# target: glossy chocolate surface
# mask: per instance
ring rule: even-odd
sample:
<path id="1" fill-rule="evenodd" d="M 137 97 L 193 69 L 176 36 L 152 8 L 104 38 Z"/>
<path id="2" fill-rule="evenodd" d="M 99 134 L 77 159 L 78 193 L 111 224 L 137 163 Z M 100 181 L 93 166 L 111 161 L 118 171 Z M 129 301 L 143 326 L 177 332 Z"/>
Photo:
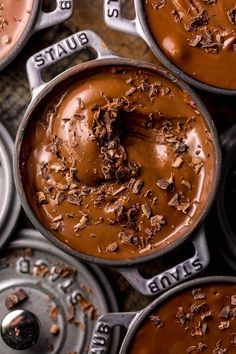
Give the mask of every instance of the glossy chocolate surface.
<path id="1" fill-rule="evenodd" d="M 75 76 L 52 91 L 38 106 L 25 132 L 21 149 L 21 159 L 20 166 L 23 186 L 29 203 L 40 222 L 57 238 L 70 247 L 88 255 L 109 259 L 124 259 L 138 257 L 157 251 L 174 242 L 185 233 L 187 228 L 192 228 L 198 223 L 212 190 L 215 175 L 215 153 L 211 135 L 205 122 L 191 98 L 174 84 L 156 73 L 129 67 L 100 67 L 96 70 Z"/>
<path id="2" fill-rule="evenodd" d="M 0 0 L 0 61 L 5 58 L 8 53 L 14 48 L 25 30 L 30 18 L 34 1 L 32 0 Z"/>
<path id="3" fill-rule="evenodd" d="M 200 81 L 221 88 L 236 90 L 236 5 L 235 0 L 196 0 L 192 1 L 186 0 L 143 0 L 147 19 L 150 30 L 155 40 L 165 54 L 173 63 L 190 76 Z"/>
<path id="4" fill-rule="evenodd" d="M 162 304 L 148 319 L 139 330 L 134 339 L 128 351 L 129 354 L 166 354 L 189 353 L 196 354 L 201 352 L 205 353 L 224 354 L 232 354 L 236 352 L 236 285 L 230 284 L 213 284 L 211 285 L 205 285 L 200 288 L 189 290 L 171 298 Z"/>

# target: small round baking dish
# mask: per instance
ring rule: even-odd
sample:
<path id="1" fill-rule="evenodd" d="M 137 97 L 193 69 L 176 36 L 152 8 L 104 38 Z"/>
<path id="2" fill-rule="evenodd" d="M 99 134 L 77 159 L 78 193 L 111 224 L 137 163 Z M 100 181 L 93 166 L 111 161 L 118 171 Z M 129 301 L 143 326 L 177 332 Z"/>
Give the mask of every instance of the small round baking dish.
<path id="1" fill-rule="evenodd" d="M 84 261 L 91 262 L 103 266 L 116 267 L 138 291 L 148 296 L 157 295 L 176 284 L 193 276 L 204 269 L 209 264 L 209 254 L 204 230 L 202 223 L 214 199 L 218 186 L 220 176 L 221 156 L 217 134 L 210 116 L 206 109 L 194 92 L 184 83 L 178 80 L 167 71 L 160 67 L 140 61 L 122 58 L 116 56 L 108 49 L 103 41 L 94 33 L 90 31 L 79 32 L 44 50 L 38 53 L 29 59 L 27 66 L 28 76 L 33 96 L 33 99 L 28 108 L 21 122 L 17 135 L 15 147 L 14 170 L 15 181 L 22 205 L 31 221 L 38 230 L 49 240 L 66 252 Z M 184 230 L 184 234 L 175 241 L 163 249 L 155 252 L 151 254 L 130 259 L 105 259 L 87 255 L 73 249 L 66 244 L 57 239 L 40 221 L 34 213 L 26 196 L 21 173 L 21 150 L 28 124 L 33 119 L 35 110 L 56 87 L 69 78 L 80 75 L 88 70 L 101 68 L 109 65 L 116 66 L 128 66 L 137 68 L 150 70 L 163 76 L 188 93 L 196 104 L 197 109 L 201 112 L 209 129 L 211 135 L 215 153 L 214 168 L 214 180 L 207 199 L 206 206 L 201 212 L 196 225 L 191 225 Z M 187 241 L 193 244 L 195 251 L 194 255 L 173 267 L 151 278 L 145 279 L 140 273 L 138 267 L 141 264 L 152 261 L 177 249 L 186 242 Z M 86 48 L 92 48 L 97 54 L 97 59 L 92 61 L 77 65 L 69 69 L 58 76 L 48 83 L 46 83 L 42 80 L 41 73 L 42 69 L 48 67 L 61 59 Z M 67 45 L 72 42 L 76 44 L 73 48 Z M 51 53 L 50 56 L 46 53 Z"/>
<path id="2" fill-rule="evenodd" d="M 73 13 L 73 0 L 62 1 L 58 0 L 54 1 L 56 6 L 54 10 L 50 12 L 43 12 L 42 6 L 43 0 L 33 0 L 32 7 L 29 20 L 26 25 L 24 30 L 20 37 L 14 46 L 0 61 L 0 72 L 8 65 L 13 61 L 23 48 L 31 36 L 38 31 L 55 25 L 65 21 L 71 17 Z"/>
<path id="3" fill-rule="evenodd" d="M 171 298 L 178 299 L 182 292 L 189 291 L 196 289 L 198 290 L 205 286 L 214 286 L 217 290 L 217 285 L 222 286 L 222 285 L 233 286 L 235 289 L 236 277 L 220 276 L 212 276 L 193 280 L 177 286 L 162 295 L 141 311 L 129 313 L 117 313 L 115 314 L 109 313 L 101 317 L 96 323 L 89 352 L 91 354 L 101 353 L 108 354 L 108 346 L 112 337 L 112 328 L 119 326 L 125 327 L 127 331 L 126 335 L 121 344 L 119 354 L 126 354 L 130 353 L 130 348 L 134 342 L 137 332 L 142 330 L 145 323 L 156 311 L 157 309 L 161 310 L 162 306 L 171 301 Z M 150 333 L 150 338 L 143 337 L 144 343 L 146 339 L 145 354 L 154 353 L 154 351 L 148 351 L 148 344 L 149 338 L 152 343 L 153 336 Z M 183 327 L 183 334 L 180 340 L 184 341 L 185 334 L 191 337 L 191 334 L 186 332 Z M 204 335 L 197 337 L 199 342 L 204 343 Z M 198 300 L 200 305 L 204 303 L 204 299 Z M 158 347 L 155 347 L 155 353 L 160 353 L 159 352 Z M 167 341 L 173 339 L 164 337 L 163 340 Z M 159 328 L 155 328 L 153 325 L 154 331 L 162 330 Z M 208 331 L 206 335 L 210 336 L 212 332 Z M 213 344 L 212 340 L 212 346 L 216 345 L 217 339 Z M 163 329 L 167 330 L 164 322 Z M 192 299 L 196 306 L 196 300 Z M 186 303 L 186 307 L 188 307 L 190 303 Z M 225 305 L 224 301 L 221 308 Z M 177 309 L 172 309 L 172 311 L 179 310 Z M 180 353 L 172 351 L 175 354 Z M 234 329 L 232 323 L 232 331 Z M 219 314 L 213 314 L 217 316 Z"/>
<path id="4" fill-rule="evenodd" d="M 196 79 L 192 76 L 188 75 L 170 60 L 158 44 L 151 33 L 149 25 L 146 16 L 144 8 L 144 0 L 134 0 L 135 16 L 133 20 L 129 20 L 123 17 L 123 13 L 122 6 L 123 8 L 122 0 L 104 0 L 104 18 L 107 25 L 111 28 L 120 31 L 142 38 L 147 44 L 159 61 L 171 72 L 182 80 L 186 82 L 190 85 L 198 89 L 209 92 L 214 94 L 230 96 L 236 96 L 236 90 L 234 89 L 221 88 L 208 84 Z"/>

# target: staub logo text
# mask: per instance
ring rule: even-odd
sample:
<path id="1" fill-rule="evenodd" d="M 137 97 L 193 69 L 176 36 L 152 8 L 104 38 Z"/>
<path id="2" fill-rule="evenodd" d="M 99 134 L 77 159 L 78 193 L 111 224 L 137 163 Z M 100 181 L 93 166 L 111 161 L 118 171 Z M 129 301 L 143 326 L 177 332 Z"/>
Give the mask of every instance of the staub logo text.
<path id="1" fill-rule="evenodd" d="M 118 18 L 120 14 L 119 11 L 120 10 L 116 7 L 119 3 L 119 0 L 106 0 L 107 2 L 107 7 L 108 5 L 107 12 L 107 16 L 111 18 L 116 17 L 114 18 Z"/>
<path id="2" fill-rule="evenodd" d="M 60 9 L 63 10 L 70 10 L 72 7 L 72 1 L 70 0 L 63 0 L 59 2 Z"/>
<path id="3" fill-rule="evenodd" d="M 148 281 L 148 289 L 149 287 L 151 293 L 154 294 L 160 293 L 169 288 L 192 276 L 196 273 L 197 273 L 203 269 L 202 261 L 198 258 L 193 258 L 195 259 L 191 262 L 187 261 L 181 264 L 171 271 L 164 272 L 163 274 L 153 278 L 149 283 Z"/>
<path id="4" fill-rule="evenodd" d="M 34 60 L 36 64 L 37 67 L 42 67 L 55 61 L 67 56 L 77 50 L 83 48 L 83 46 L 85 46 L 89 43 L 89 39 L 86 34 L 87 33 L 79 33 L 81 34 L 76 34 L 71 36 L 64 40 L 56 44 L 51 46 L 44 50 L 34 56 Z"/>
<path id="5" fill-rule="evenodd" d="M 92 348 L 91 346 L 90 353 L 93 354 L 103 354 L 107 353 L 108 348 L 110 339 L 111 329 L 109 325 L 105 323 L 99 323 L 96 328 L 92 343 Z"/>

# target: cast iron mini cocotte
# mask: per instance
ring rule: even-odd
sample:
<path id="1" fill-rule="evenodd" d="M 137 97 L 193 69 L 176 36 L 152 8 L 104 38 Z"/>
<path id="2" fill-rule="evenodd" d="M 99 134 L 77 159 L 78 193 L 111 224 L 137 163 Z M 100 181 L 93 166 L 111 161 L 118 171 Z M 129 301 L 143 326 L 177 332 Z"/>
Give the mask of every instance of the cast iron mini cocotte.
<path id="1" fill-rule="evenodd" d="M 4 126 L 0 122 L 0 248 L 8 241 L 16 225 L 19 215 L 21 207 L 18 196 L 17 196 L 14 184 L 13 175 L 13 154 L 14 144 L 8 132 Z"/>
<path id="2" fill-rule="evenodd" d="M 61 251 L 50 243 L 37 231 L 33 229 L 23 229 L 17 233 L 15 240 L 8 245 L 0 255 L 0 302 L 1 306 L 0 323 L 0 340 L 1 354 L 9 354 L 18 350 L 24 353 L 62 354 L 67 353 L 87 353 L 96 318 L 96 313 L 104 314 L 110 311 L 118 311 L 117 304 L 111 287 L 103 273 L 95 266 L 84 265 L 76 259 Z M 117 329 L 114 338 L 109 349 L 109 353 L 116 354 L 119 340 L 119 329 Z"/>
<path id="3" fill-rule="evenodd" d="M 184 83 L 178 80 L 167 71 L 160 67 L 137 60 L 126 59 L 116 56 L 109 50 L 101 39 L 94 33 L 90 31 L 83 31 L 75 34 L 50 47 L 43 50 L 32 57 L 28 60 L 27 67 L 28 76 L 33 98 L 21 122 L 17 135 L 15 149 L 14 170 L 15 180 L 22 204 L 27 214 L 34 225 L 47 239 L 66 252 L 85 261 L 94 263 L 98 265 L 116 267 L 133 286 L 144 295 L 156 295 L 186 279 L 193 276 L 206 267 L 209 262 L 209 254 L 204 230 L 202 226 L 202 222 L 208 211 L 211 205 L 217 190 L 221 161 L 220 151 L 216 132 L 212 121 L 206 109 L 194 92 Z M 31 120 L 34 119 L 34 111 L 43 99 L 57 86 L 67 79 L 91 69 L 98 69 L 109 65 L 116 66 L 130 66 L 139 69 L 147 69 L 164 77 L 171 81 L 176 85 L 188 92 L 196 104 L 198 110 L 202 113 L 213 139 L 213 143 L 215 151 L 215 174 L 211 193 L 209 196 L 205 210 L 202 210 L 199 224 L 192 230 L 190 226 L 182 236 L 170 245 L 161 250 L 147 256 L 137 257 L 133 259 L 117 260 L 108 260 L 87 255 L 73 249 L 55 238 L 50 231 L 45 228 L 36 217 L 29 204 L 25 193 L 20 170 L 20 160 L 22 144 L 24 140 L 26 128 Z M 195 251 L 194 255 L 188 259 L 165 271 L 149 279 L 144 279 L 138 269 L 138 265 L 151 261 L 174 250 L 188 240 L 193 244 Z M 69 69 L 58 76 L 48 83 L 43 81 L 41 75 L 41 70 L 54 64 L 62 58 L 66 57 L 85 48 L 92 48 L 97 54 L 97 59 L 92 61 L 81 64 Z"/>
<path id="4" fill-rule="evenodd" d="M 236 124 L 229 129 L 221 135 L 221 144 L 223 149 L 224 155 L 224 162 L 222 168 L 224 172 L 221 182 L 217 199 L 217 208 L 218 216 L 223 233 L 223 240 L 220 240 L 219 245 L 220 253 L 224 259 L 230 266 L 234 271 L 236 268 L 236 239 L 235 222 L 235 218 L 236 182 L 236 143 L 235 139 L 236 135 Z"/>
<path id="5" fill-rule="evenodd" d="M 125 313 L 107 314 L 101 317 L 96 323 L 91 344 L 90 347 L 89 354 L 109 354 L 108 346 L 112 337 L 112 328 L 119 326 L 126 327 L 127 332 L 120 349 L 119 354 L 128 354 L 130 346 L 138 330 L 141 329 L 145 321 L 148 320 L 149 316 L 153 314 L 157 308 L 159 308 L 172 297 L 177 297 L 182 291 L 190 289 L 194 287 L 198 288 L 205 285 L 218 284 L 222 284 L 226 283 L 234 285 L 236 284 L 236 278 L 234 277 L 214 276 L 193 280 L 175 287 L 162 295 L 145 308 L 139 312 Z M 199 341 L 204 339 L 199 336 Z M 156 353 L 159 353 L 158 348 L 156 348 Z M 168 338 L 166 338 L 167 342 Z"/>
<path id="6" fill-rule="evenodd" d="M 8 65 L 11 63 L 23 48 L 29 39 L 32 35 L 40 30 L 50 27 L 65 21 L 71 17 L 73 13 L 73 0 L 64 0 L 66 1 L 58 0 L 53 0 L 53 3 L 55 3 L 55 9 L 50 12 L 44 12 L 42 9 L 43 0 L 34 0 L 33 3 L 29 21 L 22 35 L 13 48 L 0 62 L 0 71 L 4 69 Z"/>
<path id="7" fill-rule="evenodd" d="M 147 44 L 153 52 L 157 58 L 163 65 L 175 75 L 186 82 L 190 85 L 202 90 L 217 94 L 223 95 L 234 96 L 236 95 L 236 90 L 226 89 L 221 88 L 210 85 L 202 82 L 192 77 L 185 73 L 172 62 L 171 62 L 157 43 L 154 38 L 150 31 L 147 20 L 145 15 L 144 6 L 144 0 L 134 0 L 135 13 L 135 17 L 132 21 L 127 19 L 122 16 L 122 0 L 104 0 L 104 18 L 107 25 L 111 28 L 120 31 L 142 38 Z"/>

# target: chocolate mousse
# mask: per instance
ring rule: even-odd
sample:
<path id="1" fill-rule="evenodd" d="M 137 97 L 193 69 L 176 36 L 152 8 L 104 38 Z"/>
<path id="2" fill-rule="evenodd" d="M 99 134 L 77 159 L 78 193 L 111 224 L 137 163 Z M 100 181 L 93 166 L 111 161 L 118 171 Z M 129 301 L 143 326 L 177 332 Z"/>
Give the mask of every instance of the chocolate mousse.
<path id="1" fill-rule="evenodd" d="M 23 187 L 29 204 L 40 222 L 47 230 L 66 245 L 85 254 L 108 259 L 124 259 L 140 257 L 164 248 L 175 241 L 198 223 L 206 206 L 215 181 L 215 152 L 211 134 L 207 124 L 191 97 L 177 85 L 153 71 L 131 67 L 107 66 L 88 71 L 73 76 L 59 85 L 39 103 L 23 134 L 20 158 L 20 170 Z"/>
<path id="2" fill-rule="evenodd" d="M 144 0 L 145 13 L 150 30 L 155 40 L 161 49 L 170 60 L 184 72 L 194 78 L 200 81 L 221 88 L 236 90 L 236 4 L 235 0 L 148 0 Z"/>
<path id="3" fill-rule="evenodd" d="M 143 324 L 136 334 L 128 351 L 129 354 L 180 354 L 188 353 L 195 354 L 199 353 L 228 354 L 232 354 L 236 352 L 236 285 L 227 283 L 223 284 L 204 285 L 200 288 L 193 288 L 171 298 L 159 306 L 159 307 Z"/>
<path id="4" fill-rule="evenodd" d="M 0 0 L 0 61 L 4 59 L 9 52 L 14 48 L 24 32 L 29 21 L 33 6 L 34 0 Z"/>

